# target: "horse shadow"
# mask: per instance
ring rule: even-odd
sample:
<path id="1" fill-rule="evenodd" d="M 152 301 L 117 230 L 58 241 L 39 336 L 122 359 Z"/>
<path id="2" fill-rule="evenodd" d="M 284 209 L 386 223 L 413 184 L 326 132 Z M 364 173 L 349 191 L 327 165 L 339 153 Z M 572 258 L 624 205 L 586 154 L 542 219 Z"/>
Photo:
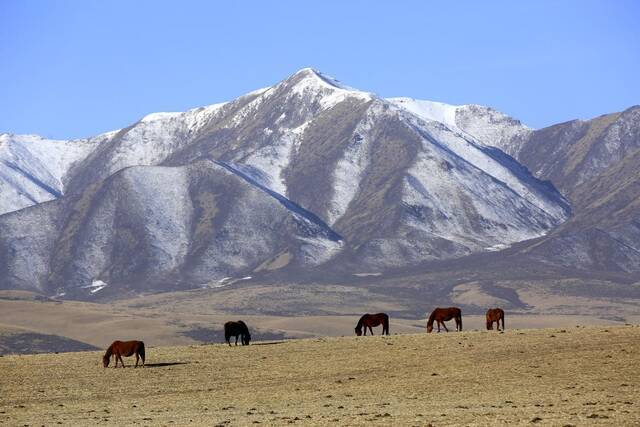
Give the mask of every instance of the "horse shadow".
<path id="1" fill-rule="evenodd" d="M 144 367 L 150 368 L 165 367 L 169 366 L 182 365 L 188 364 L 191 362 L 162 362 L 158 363 L 149 363 L 144 365 Z"/>
<path id="2" fill-rule="evenodd" d="M 264 345 L 272 345 L 283 344 L 287 341 L 269 341 L 267 342 L 257 342 L 251 345 L 257 346 Z"/>

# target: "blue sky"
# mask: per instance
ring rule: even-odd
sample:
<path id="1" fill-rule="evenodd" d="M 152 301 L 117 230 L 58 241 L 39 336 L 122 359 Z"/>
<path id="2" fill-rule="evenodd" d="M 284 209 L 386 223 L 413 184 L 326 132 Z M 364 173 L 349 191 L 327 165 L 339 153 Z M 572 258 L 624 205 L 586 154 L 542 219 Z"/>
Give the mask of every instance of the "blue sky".
<path id="1" fill-rule="evenodd" d="M 58 1 L 0 0 L 0 132 L 35 133 L 54 138 L 82 137 L 127 126 L 149 112 L 178 111 L 232 99 L 249 91 L 273 84 L 307 65 L 333 76 L 347 84 L 385 97 L 408 96 L 457 104 L 470 103 L 490 105 L 537 128 L 576 118 L 589 118 L 640 103 L 640 1 L 457 1 L 453 2 L 405 1 L 256 1 L 232 2 L 186 1 Z"/>

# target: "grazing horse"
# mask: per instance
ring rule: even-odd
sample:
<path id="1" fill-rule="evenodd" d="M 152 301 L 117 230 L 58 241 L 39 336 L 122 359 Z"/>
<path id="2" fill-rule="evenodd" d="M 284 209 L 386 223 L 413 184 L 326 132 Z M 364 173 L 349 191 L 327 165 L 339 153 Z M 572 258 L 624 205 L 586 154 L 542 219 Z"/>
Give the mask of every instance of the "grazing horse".
<path id="1" fill-rule="evenodd" d="M 487 310 L 486 317 L 486 324 L 487 330 L 493 330 L 493 322 L 496 322 L 497 330 L 500 331 L 500 319 L 502 322 L 502 330 L 506 329 L 505 328 L 504 323 L 504 311 L 500 308 L 491 308 Z"/>
<path id="2" fill-rule="evenodd" d="M 114 368 L 116 368 L 119 359 L 124 369 L 125 366 L 121 356 L 129 357 L 135 354 L 136 356 L 136 362 L 135 367 L 138 367 L 138 363 L 141 358 L 142 362 L 142 366 L 144 366 L 145 360 L 145 347 L 143 341 L 114 341 L 107 349 L 103 357 L 103 365 L 105 368 L 109 365 L 112 354 L 115 360 Z"/>
<path id="3" fill-rule="evenodd" d="M 386 313 L 370 314 L 366 313 L 359 320 L 355 328 L 356 335 L 361 337 L 363 325 L 364 327 L 364 334 L 366 337 L 367 326 L 372 336 L 373 334 L 372 327 L 376 327 L 382 325 L 383 329 L 382 331 L 382 335 L 389 335 L 389 317 Z"/>
<path id="4" fill-rule="evenodd" d="M 230 341 L 231 336 L 235 336 L 235 344 L 237 347 L 238 338 L 240 335 L 242 345 L 249 345 L 251 338 L 248 327 L 243 321 L 240 320 L 236 322 L 230 321 L 225 323 L 224 327 L 225 339 L 227 343 L 231 346 Z"/>
<path id="5" fill-rule="evenodd" d="M 437 307 L 431 314 L 428 320 L 427 325 L 427 332 L 432 333 L 434 320 L 437 322 L 438 332 L 440 332 L 440 326 L 441 324 L 448 333 L 448 330 L 444 322 L 455 318 L 456 326 L 456 331 L 462 331 L 462 318 L 461 311 L 458 307 L 441 308 Z"/>

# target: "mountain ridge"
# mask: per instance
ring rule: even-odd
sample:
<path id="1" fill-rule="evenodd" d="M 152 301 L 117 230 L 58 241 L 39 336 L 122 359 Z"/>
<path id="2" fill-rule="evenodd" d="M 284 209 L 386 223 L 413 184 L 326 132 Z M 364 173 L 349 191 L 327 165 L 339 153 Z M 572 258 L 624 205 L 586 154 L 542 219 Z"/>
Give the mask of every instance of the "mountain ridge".
<path id="1" fill-rule="evenodd" d="M 525 240 L 553 238 L 571 214 L 570 202 L 547 181 L 548 175 L 533 176 L 526 167 L 533 164 L 518 156 L 530 149 L 528 144 L 546 130 L 534 130 L 491 108 L 473 105 L 455 106 L 406 98 L 383 99 L 369 92 L 358 91 L 312 69 L 303 69 L 273 86 L 254 91 L 233 100 L 180 113 L 150 113 L 129 127 L 106 134 L 87 155 L 76 158 L 60 178 L 63 197 L 0 216 L 0 268 L 4 278 L 0 288 L 16 287 L 81 298 L 110 295 L 129 290 L 159 291 L 213 285 L 228 277 L 248 277 L 266 269 L 303 278 L 308 270 L 337 265 L 346 272 L 356 268 L 374 271 L 418 266 L 431 260 L 462 259 L 470 254 L 499 251 Z"/>

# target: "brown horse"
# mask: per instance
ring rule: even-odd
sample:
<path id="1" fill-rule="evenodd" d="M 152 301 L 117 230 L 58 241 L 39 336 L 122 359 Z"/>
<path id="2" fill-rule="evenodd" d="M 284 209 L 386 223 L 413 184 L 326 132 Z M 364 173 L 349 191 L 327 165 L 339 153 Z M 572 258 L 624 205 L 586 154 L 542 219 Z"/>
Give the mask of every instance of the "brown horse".
<path id="1" fill-rule="evenodd" d="M 371 314 L 367 313 L 362 316 L 359 320 L 355 328 L 356 335 L 361 337 L 363 325 L 364 327 L 364 335 L 366 336 L 367 327 L 373 336 L 372 327 L 376 327 L 382 325 L 383 329 L 382 331 L 382 335 L 389 335 L 389 316 L 385 313 Z"/>
<path id="2" fill-rule="evenodd" d="M 493 322 L 496 322 L 497 330 L 500 331 L 500 319 L 502 322 L 502 330 L 506 329 L 505 328 L 504 323 L 504 311 L 500 308 L 491 308 L 487 310 L 486 317 L 486 324 L 487 330 L 493 330 Z"/>
<path id="3" fill-rule="evenodd" d="M 224 327 L 225 339 L 227 343 L 231 346 L 230 341 L 231 337 L 235 335 L 235 344 L 237 347 L 238 338 L 240 335 L 242 345 L 249 345 L 251 338 L 247 325 L 242 320 L 236 321 L 238 322 L 230 321 L 225 323 Z"/>
<path id="4" fill-rule="evenodd" d="M 114 341 L 107 349 L 103 357 L 103 364 L 106 369 L 109 365 L 112 354 L 114 356 L 115 362 L 114 368 L 116 368 L 119 359 L 124 369 L 125 366 L 121 356 L 129 357 L 135 354 L 136 356 L 136 362 L 135 367 L 137 367 L 140 359 L 142 360 L 142 366 L 144 366 L 145 360 L 145 347 L 143 341 Z"/>
<path id="5" fill-rule="evenodd" d="M 427 332 L 432 333 L 434 320 L 437 322 L 438 332 L 440 332 L 440 326 L 441 324 L 448 333 L 448 330 L 444 322 L 455 318 L 456 326 L 456 331 L 462 331 L 462 318 L 461 311 L 458 307 L 441 308 L 437 307 L 431 314 L 428 320 L 427 325 Z"/>

